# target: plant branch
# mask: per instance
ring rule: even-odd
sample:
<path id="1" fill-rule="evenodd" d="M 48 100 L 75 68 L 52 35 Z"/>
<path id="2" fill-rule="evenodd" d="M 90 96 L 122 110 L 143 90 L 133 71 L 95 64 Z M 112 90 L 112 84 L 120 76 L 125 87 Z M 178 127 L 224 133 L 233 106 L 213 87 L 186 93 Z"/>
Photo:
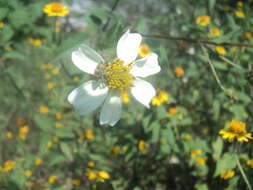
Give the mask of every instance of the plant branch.
<path id="1" fill-rule="evenodd" d="M 185 37 L 178 37 L 167 35 L 162 35 L 142 34 L 142 36 L 149 38 L 156 38 L 169 40 L 173 40 L 186 41 L 190 43 L 203 44 L 214 45 L 231 46 L 242 47 L 246 47 L 253 48 L 253 44 L 236 43 L 227 43 L 229 42 L 219 43 L 208 40 L 202 39 L 197 39 Z"/>
<path id="2" fill-rule="evenodd" d="M 115 0 L 115 1 L 111 9 L 110 13 L 113 13 L 117 6 L 120 0 Z M 107 28 L 111 20 L 111 17 L 109 17 L 106 22 L 102 29 L 102 31 L 106 31 Z"/>

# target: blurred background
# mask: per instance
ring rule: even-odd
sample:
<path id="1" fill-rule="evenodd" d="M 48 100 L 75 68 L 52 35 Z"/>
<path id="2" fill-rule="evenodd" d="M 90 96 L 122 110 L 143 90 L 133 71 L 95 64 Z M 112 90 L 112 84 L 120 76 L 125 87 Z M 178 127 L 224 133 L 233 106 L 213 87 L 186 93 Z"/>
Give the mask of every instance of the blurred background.
<path id="1" fill-rule="evenodd" d="M 228 190 L 251 189 L 253 178 L 253 157 L 251 137 L 253 108 L 252 101 L 252 87 L 253 83 L 252 58 L 252 37 L 253 22 L 252 11 L 252 1 L 225 0 L 221 1 L 213 0 L 200 1 L 192 0 L 102 0 L 68 0 L 64 1 L 34 0 L 0 0 L 0 190 L 77 190 L 86 189 L 111 190 L 193 190 L 224 189 Z M 67 101 L 67 95 L 75 88 L 91 78 L 73 65 L 70 54 L 83 43 L 94 49 L 108 61 L 116 56 L 115 52 L 117 41 L 127 29 L 143 34 L 143 40 L 139 50 L 139 59 L 153 52 L 158 53 L 161 72 L 147 79 L 157 90 L 157 94 L 152 100 L 150 109 L 145 108 L 126 92 L 120 97 L 124 103 L 121 120 L 113 127 L 99 125 L 98 118 L 99 110 L 87 116 L 79 116 Z"/>

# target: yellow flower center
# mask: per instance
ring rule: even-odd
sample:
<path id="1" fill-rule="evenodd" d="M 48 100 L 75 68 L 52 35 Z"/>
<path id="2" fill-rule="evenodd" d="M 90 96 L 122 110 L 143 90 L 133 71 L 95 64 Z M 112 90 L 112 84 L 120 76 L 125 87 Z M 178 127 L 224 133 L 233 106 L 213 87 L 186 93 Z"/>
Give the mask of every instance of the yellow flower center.
<path id="1" fill-rule="evenodd" d="M 55 13 L 61 13 L 62 12 L 64 7 L 63 6 L 61 3 L 55 2 L 51 4 L 51 11 Z"/>
<path id="2" fill-rule="evenodd" d="M 98 75 L 98 77 L 102 78 L 110 89 L 115 90 L 124 91 L 133 86 L 133 82 L 135 78 L 130 72 L 131 68 L 132 68 L 131 63 L 129 64 L 124 63 L 124 62 L 119 59 L 116 59 L 111 62 L 108 62 L 104 64 L 96 71 Z"/>
<path id="3" fill-rule="evenodd" d="M 231 121 L 229 125 L 229 130 L 235 133 L 245 133 L 246 131 L 245 127 L 246 129 L 246 124 L 244 122 L 232 121 Z"/>

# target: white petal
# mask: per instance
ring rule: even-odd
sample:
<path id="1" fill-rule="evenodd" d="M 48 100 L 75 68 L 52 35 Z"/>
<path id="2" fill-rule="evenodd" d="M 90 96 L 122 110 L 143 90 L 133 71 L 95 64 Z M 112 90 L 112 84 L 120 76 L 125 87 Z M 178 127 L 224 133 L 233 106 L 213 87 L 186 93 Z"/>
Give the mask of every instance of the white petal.
<path id="1" fill-rule="evenodd" d="M 158 73 L 161 69 L 158 63 L 158 58 L 157 54 L 153 53 L 150 54 L 150 55 L 141 59 L 135 61 L 130 72 L 132 75 L 140 77 L 145 77 Z"/>
<path id="2" fill-rule="evenodd" d="M 101 87 L 97 81 L 92 80 L 83 84 L 71 92 L 68 97 L 68 101 L 73 105 L 75 109 L 80 115 L 84 115 L 89 113 L 93 111 L 101 105 L 105 100 L 108 92 L 108 88 L 106 87 Z"/>
<path id="3" fill-rule="evenodd" d="M 77 51 L 72 52 L 72 60 L 76 67 L 77 67 L 81 70 L 85 72 L 90 74 L 94 74 L 96 68 L 99 63 L 103 63 L 104 61 L 102 57 L 92 49 L 89 47 L 83 44 L 82 44 Z"/>
<path id="4" fill-rule="evenodd" d="M 142 37 L 140 34 L 136 33 L 130 33 L 128 29 L 127 32 L 124 33 L 119 40 L 117 46 L 117 57 L 123 61 L 127 63 L 131 63 L 132 62 L 137 58 L 138 54 L 138 48 L 140 45 L 142 38 Z"/>
<path id="5" fill-rule="evenodd" d="M 131 88 L 131 92 L 135 99 L 144 105 L 148 108 L 149 108 L 149 104 L 151 100 L 155 95 L 156 93 L 154 88 L 150 83 L 140 79 L 136 79 L 133 85 L 135 85 Z"/>
<path id="6" fill-rule="evenodd" d="M 105 102 L 102 108 L 100 115 L 100 123 L 101 125 L 106 124 L 110 124 L 108 125 L 113 126 L 119 121 L 121 114 L 121 106 L 122 108 L 121 98 L 117 96 L 108 96 L 108 97 Z"/>

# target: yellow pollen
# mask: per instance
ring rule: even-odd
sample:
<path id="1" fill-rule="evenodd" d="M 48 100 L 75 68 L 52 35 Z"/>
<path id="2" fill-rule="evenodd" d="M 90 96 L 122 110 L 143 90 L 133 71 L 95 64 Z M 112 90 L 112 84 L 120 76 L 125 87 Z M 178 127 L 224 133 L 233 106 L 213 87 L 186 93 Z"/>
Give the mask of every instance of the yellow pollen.
<path id="1" fill-rule="evenodd" d="M 245 127 L 246 129 L 246 124 L 244 122 L 240 122 L 238 121 L 232 120 L 229 125 L 229 130 L 236 133 L 245 133 L 246 131 Z"/>
<path id="2" fill-rule="evenodd" d="M 131 64 L 126 64 L 122 61 L 120 59 L 116 59 L 111 62 L 105 63 L 104 66 L 104 70 L 105 70 L 102 75 L 103 79 L 105 79 L 105 81 L 108 87 L 113 90 L 117 90 L 124 91 L 133 86 L 133 82 L 135 78 L 134 76 L 130 74 L 131 66 Z"/>

